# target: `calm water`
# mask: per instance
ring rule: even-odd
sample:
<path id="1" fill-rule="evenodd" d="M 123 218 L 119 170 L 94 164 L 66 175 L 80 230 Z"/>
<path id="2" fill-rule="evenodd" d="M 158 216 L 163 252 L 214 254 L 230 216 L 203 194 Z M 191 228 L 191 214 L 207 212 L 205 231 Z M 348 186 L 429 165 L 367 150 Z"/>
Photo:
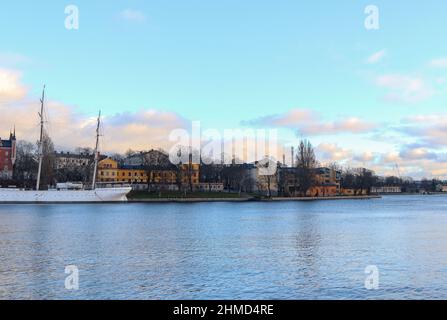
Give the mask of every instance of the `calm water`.
<path id="1" fill-rule="evenodd" d="M 447 196 L 394 196 L 376 200 L 361 201 L 254 203 L 80 205 L 41 205 L 37 206 L 0 205 L 0 299 L 332 299 L 447 298 Z M 365 290 L 365 268 L 369 265 L 376 265 L 380 271 L 380 290 Z M 65 290 L 66 265 L 75 265 L 80 269 L 79 291 Z"/>

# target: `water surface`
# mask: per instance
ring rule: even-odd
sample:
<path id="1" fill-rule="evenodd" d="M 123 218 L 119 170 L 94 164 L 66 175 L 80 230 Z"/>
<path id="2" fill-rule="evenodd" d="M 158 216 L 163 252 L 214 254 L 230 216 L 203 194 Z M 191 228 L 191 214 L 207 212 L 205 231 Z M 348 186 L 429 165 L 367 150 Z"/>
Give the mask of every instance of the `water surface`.
<path id="1" fill-rule="evenodd" d="M 308 202 L 242 203 L 63 205 L 0 205 L 0 299 L 408 299 L 447 299 L 447 196 L 393 196 L 372 200 L 349 200 Z M 364 272 L 367 265 L 376 265 L 380 270 L 379 290 L 367 290 L 364 285 L 366 276 Z M 80 272 L 79 291 L 65 290 L 66 265 L 76 265 Z"/>

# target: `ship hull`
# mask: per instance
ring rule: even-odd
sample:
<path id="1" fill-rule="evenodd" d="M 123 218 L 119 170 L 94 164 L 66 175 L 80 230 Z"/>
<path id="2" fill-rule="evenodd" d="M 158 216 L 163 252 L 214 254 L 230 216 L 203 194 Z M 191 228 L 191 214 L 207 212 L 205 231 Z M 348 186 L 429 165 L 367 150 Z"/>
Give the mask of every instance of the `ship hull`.
<path id="1" fill-rule="evenodd" d="M 131 187 L 121 187 L 119 188 L 102 188 L 94 190 L 81 190 L 77 191 L 73 190 L 47 191 L 30 191 L 11 189 L 0 189 L 0 203 L 6 204 L 9 203 L 93 203 L 116 202 L 127 202 L 127 194 L 131 191 Z"/>

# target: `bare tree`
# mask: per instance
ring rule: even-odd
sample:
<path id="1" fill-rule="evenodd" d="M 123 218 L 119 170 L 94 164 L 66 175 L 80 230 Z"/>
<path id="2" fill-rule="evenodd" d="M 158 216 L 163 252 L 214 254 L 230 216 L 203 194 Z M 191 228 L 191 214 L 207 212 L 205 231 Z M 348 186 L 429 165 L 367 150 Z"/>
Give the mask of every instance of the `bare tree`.
<path id="1" fill-rule="evenodd" d="M 115 153 L 111 155 L 110 158 L 118 162 L 119 164 L 123 164 L 125 159 L 125 156 L 119 153 Z"/>
<path id="2" fill-rule="evenodd" d="M 355 175 L 352 169 L 350 168 L 348 168 L 343 171 L 341 179 L 341 187 L 345 189 L 355 189 Z"/>
<path id="3" fill-rule="evenodd" d="M 374 185 L 377 178 L 374 174 L 374 172 L 370 170 L 363 168 L 359 168 L 355 170 L 355 181 L 354 186 L 356 190 L 356 194 L 358 194 L 362 195 L 365 190 L 367 194 L 370 194 L 371 188 Z"/>
<path id="4" fill-rule="evenodd" d="M 224 167 L 222 171 L 222 177 L 225 182 L 226 187 L 228 190 L 237 191 L 240 195 L 244 189 L 244 188 L 249 180 L 250 176 L 249 169 L 242 165 L 232 164 L 232 165 Z"/>
<path id="5" fill-rule="evenodd" d="M 315 169 L 318 165 L 315 154 L 314 149 L 311 143 L 307 140 L 301 140 L 298 148 L 298 152 L 296 157 L 297 171 L 297 177 L 298 187 L 302 196 L 306 196 L 308 190 L 312 188 L 315 184 L 315 179 L 316 175 L 315 173 Z"/>
<path id="6" fill-rule="evenodd" d="M 277 174 L 278 188 L 278 193 L 282 196 L 286 196 L 287 177 L 288 171 L 288 170 L 284 168 L 279 168 L 279 170 Z"/>
<path id="7" fill-rule="evenodd" d="M 269 158 L 266 157 L 257 163 L 257 182 L 258 190 L 265 190 L 267 197 L 272 198 L 272 188 L 274 184 L 277 186 L 278 180 L 278 170 L 280 166 L 280 163 L 276 162 Z"/>
<path id="8" fill-rule="evenodd" d="M 17 184 L 26 188 L 30 188 L 34 186 L 36 178 L 38 165 L 36 157 L 37 149 L 35 144 L 25 141 L 18 141 L 16 148 L 16 160 L 14 168 L 14 174 L 13 178 Z"/>
<path id="9" fill-rule="evenodd" d="M 153 191 L 153 186 L 155 182 L 156 175 L 161 174 L 168 169 L 169 163 L 169 157 L 164 151 L 160 150 L 152 150 L 143 155 L 143 166 L 146 173 L 147 179 L 147 186 L 149 192 Z"/>
<path id="10" fill-rule="evenodd" d="M 131 149 L 128 149 L 125 153 L 125 157 L 127 158 L 135 155 L 136 153 L 137 155 L 137 152 Z"/>
<path id="11" fill-rule="evenodd" d="M 328 168 L 335 172 L 342 172 L 342 166 L 338 163 L 336 162 L 332 162 L 328 164 Z"/>

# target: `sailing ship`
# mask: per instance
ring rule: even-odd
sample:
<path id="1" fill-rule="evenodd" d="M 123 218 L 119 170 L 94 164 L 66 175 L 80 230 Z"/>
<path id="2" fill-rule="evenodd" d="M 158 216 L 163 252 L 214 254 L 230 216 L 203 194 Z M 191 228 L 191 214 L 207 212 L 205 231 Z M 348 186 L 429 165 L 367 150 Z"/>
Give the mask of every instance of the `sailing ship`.
<path id="1" fill-rule="evenodd" d="M 96 181 L 99 158 L 99 145 L 100 129 L 101 113 L 99 113 L 96 130 L 96 143 L 94 153 L 94 164 L 93 177 L 91 187 L 86 188 L 83 184 L 73 183 L 61 183 L 56 185 L 56 188 L 47 190 L 40 190 L 40 184 L 42 172 L 43 150 L 44 126 L 44 112 L 45 86 L 40 100 L 41 104 L 39 116 L 40 118 L 40 137 L 38 147 L 38 168 L 36 186 L 36 190 L 26 190 L 14 188 L 0 188 L 0 203 L 86 203 L 109 202 L 123 202 L 127 201 L 127 194 L 131 191 L 131 187 L 127 186 L 115 187 L 98 187 Z"/>

